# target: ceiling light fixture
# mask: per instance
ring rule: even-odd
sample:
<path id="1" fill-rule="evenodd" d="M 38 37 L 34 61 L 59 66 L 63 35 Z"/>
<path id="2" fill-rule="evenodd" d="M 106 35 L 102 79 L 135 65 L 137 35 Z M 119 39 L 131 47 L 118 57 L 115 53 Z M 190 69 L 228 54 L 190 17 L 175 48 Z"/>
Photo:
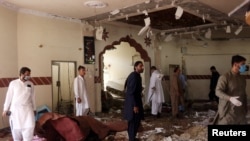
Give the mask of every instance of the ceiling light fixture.
<path id="1" fill-rule="evenodd" d="M 103 8 L 108 6 L 108 4 L 104 2 L 96 0 L 92 0 L 84 2 L 84 5 L 92 8 Z"/>

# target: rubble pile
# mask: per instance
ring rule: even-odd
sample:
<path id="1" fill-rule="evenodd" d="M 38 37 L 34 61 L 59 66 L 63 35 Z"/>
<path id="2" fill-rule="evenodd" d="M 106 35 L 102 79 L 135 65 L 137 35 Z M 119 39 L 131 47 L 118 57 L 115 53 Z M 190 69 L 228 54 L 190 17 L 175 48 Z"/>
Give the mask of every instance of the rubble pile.
<path id="1" fill-rule="evenodd" d="M 211 124 L 212 120 L 216 113 L 216 111 L 209 109 L 206 111 L 200 111 L 190 110 L 183 113 L 183 117 L 181 118 L 174 119 L 171 117 L 171 113 L 163 113 L 161 117 L 160 118 L 156 118 L 152 116 L 148 115 L 142 123 L 142 131 L 139 132 L 137 136 L 140 140 L 141 141 L 207 141 L 207 125 Z M 128 138 L 127 131 L 122 131 L 109 136 L 104 140 L 108 141 L 128 141 Z M 108 113 L 112 116 L 110 118 L 106 118 L 104 119 L 114 120 L 115 118 L 120 119 L 119 115 L 121 112 L 119 109 L 117 112 L 113 110 L 113 113 Z"/>

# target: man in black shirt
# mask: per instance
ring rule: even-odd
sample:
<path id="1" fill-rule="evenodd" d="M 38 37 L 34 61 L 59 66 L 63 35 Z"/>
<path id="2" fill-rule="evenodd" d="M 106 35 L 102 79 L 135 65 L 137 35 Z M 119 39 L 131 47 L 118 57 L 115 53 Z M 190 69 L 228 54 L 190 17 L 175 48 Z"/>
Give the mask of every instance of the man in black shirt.
<path id="1" fill-rule="evenodd" d="M 209 99 L 210 101 L 214 101 L 215 100 L 218 104 L 219 99 L 218 98 L 215 94 L 215 89 L 220 75 L 217 71 L 215 67 L 216 66 L 212 66 L 211 65 L 210 70 L 212 74 L 210 80 L 210 86 Z"/>

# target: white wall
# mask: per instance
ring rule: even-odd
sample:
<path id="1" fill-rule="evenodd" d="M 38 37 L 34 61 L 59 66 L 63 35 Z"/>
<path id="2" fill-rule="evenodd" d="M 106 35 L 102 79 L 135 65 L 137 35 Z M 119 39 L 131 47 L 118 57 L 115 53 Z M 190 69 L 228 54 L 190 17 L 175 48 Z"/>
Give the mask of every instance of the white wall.
<path id="1" fill-rule="evenodd" d="M 0 7 L 0 40 L 1 38 L 0 47 L 0 78 L 13 78 L 18 77 L 17 62 L 17 15 L 15 11 L 9 10 L 1 6 Z M 2 87 L 1 89 L 0 87 L 0 110 L 2 114 L 3 104 L 4 102 L 7 89 L 6 87 Z M 3 127 L 8 125 L 8 119 L 4 119 L 4 123 L 0 121 L 0 129 Z"/>
<path id="2" fill-rule="evenodd" d="M 78 49 L 82 47 L 82 39 L 81 26 L 79 23 L 75 23 L 67 21 L 55 19 L 36 16 L 23 13 L 18 13 L 17 30 L 17 34 L 18 38 L 17 42 L 18 46 L 18 69 L 22 66 L 26 66 L 30 67 L 32 71 L 31 76 L 51 76 L 51 60 L 68 61 L 77 61 L 78 64 L 82 64 L 83 60 L 83 51 Z M 45 98 L 42 103 L 37 102 L 37 106 L 40 106 L 40 104 L 47 104 L 51 109 L 52 105 L 52 90 L 51 86 L 37 86 L 42 88 L 40 90 L 36 88 L 36 93 L 37 97 L 41 97 Z"/>
<path id="3" fill-rule="evenodd" d="M 0 47 L 0 65 L 1 63 L 0 72 L 0 76 L 3 77 L 10 77 L 8 76 L 16 77 L 18 76 L 17 65 L 17 20 L 17 15 L 15 11 L 9 10 L 5 8 L 0 6 L 0 18 L 1 16 L 0 25 L 0 40 L 1 38 Z"/>
<path id="4" fill-rule="evenodd" d="M 58 19 L 49 18 L 31 15 L 23 13 L 18 13 L 15 11 L 7 9 L 4 7 L 0 7 L 0 33 L 1 41 L 0 46 L 1 50 L 0 55 L 0 78 L 9 78 L 18 77 L 18 72 L 21 66 L 27 66 L 31 68 L 31 76 L 36 77 L 51 77 L 51 60 L 70 61 L 77 61 L 77 65 L 83 65 L 83 50 L 82 25 L 79 23 Z M 36 85 L 35 88 L 37 106 L 47 104 L 51 109 L 52 105 L 52 90 L 51 85 Z M 0 109 L 3 109 L 3 103 L 7 89 L 7 87 L 0 88 L 0 98 L 1 100 Z M 0 122 L 0 129 L 8 124 L 3 125 Z M 89 85 L 94 85 L 93 81 Z M 95 98 L 93 98 L 93 103 L 95 103 Z M 42 47 L 38 46 L 42 45 Z"/>
<path id="5" fill-rule="evenodd" d="M 30 15 L 22 13 L 18 13 L 18 33 L 17 31 L 18 39 L 18 62 L 19 66 L 26 65 L 31 67 L 33 71 L 32 75 L 44 76 L 51 75 L 51 60 L 76 60 L 81 65 L 83 61 L 82 55 L 83 57 L 83 51 L 78 49 L 83 47 L 82 46 L 83 41 L 82 37 L 81 28 L 81 24 L 67 21 Z M 39 47 L 40 44 L 44 47 Z"/>

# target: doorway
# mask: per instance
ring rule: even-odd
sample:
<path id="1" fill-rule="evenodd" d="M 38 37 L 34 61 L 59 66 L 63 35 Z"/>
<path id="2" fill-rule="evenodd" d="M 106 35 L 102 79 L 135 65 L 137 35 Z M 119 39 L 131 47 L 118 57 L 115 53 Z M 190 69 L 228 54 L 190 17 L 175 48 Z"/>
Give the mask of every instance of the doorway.
<path id="1" fill-rule="evenodd" d="M 62 114 L 70 115 L 74 114 L 74 100 L 73 83 L 74 79 L 76 76 L 76 62 L 72 61 L 52 61 L 52 66 L 51 64 L 52 72 L 52 111 L 55 112 Z"/>

